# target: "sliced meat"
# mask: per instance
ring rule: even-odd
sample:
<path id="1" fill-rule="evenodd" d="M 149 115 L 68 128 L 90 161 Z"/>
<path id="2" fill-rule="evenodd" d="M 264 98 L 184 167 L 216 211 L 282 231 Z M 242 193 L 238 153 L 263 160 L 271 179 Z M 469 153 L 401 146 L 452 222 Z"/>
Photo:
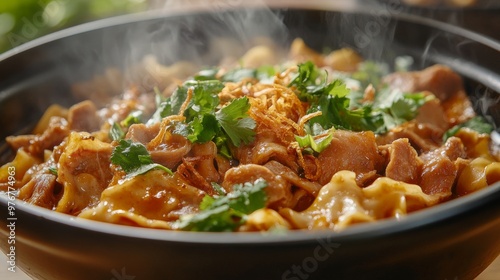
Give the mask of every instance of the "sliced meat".
<path id="1" fill-rule="evenodd" d="M 171 169 L 175 169 L 182 161 L 182 158 L 188 154 L 191 151 L 192 145 L 188 139 L 178 134 L 170 134 L 169 134 L 160 145 L 149 150 L 152 160 Z M 129 128 L 125 138 L 135 142 L 139 142 L 147 146 L 150 141 L 160 132 L 159 124 L 149 126 L 144 124 L 132 124 Z"/>
<path id="2" fill-rule="evenodd" d="M 377 145 L 375 139 L 375 135 L 371 132 L 355 132 L 340 130 L 336 130 L 333 135 L 333 138 L 330 145 L 318 155 L 319 166 L 322 168 L 319 183 L 323 185 L 329 182 L 334 174 L 342 170 L 347 170 L 355 172 L 357 174 L 364 173 L 368 173 L 374 170 L 379 170 L 384 161 L 383 157 L 378 152 Z"/>
<path id="3" fill-rule="evenodd" d="M 281 176 L 291 184 L 302 189 L 303 189 L 312 195 L 316 196 L 318 192 L 322 187 L 319 183 L 310 181 L 304 178 L 302 178 L 292 170 L 284 165 L 276 161 L 271 161 L 263 165 L 275 174 Z"/>
<path id="4" fill-rule="evenodd" d="M 36 174 L 31 180 L 20 189 L 18 198 L 23 200 L 31 204 L 37 205 L 49 209 L 53 209 L 59 200 L 60 196 L 60 185 L 56 181 L 56 176 L 52 174 Z"/>
<path id="5" fill-rule="evenodd" d="M 404 124 L 393 129 L 385 135 L 378 135 L 376 140 L 378 145 L 383 145 L 390 144 L 394 141 L 398 139 L 405 138 L 409 139 L 410 144 L 416 149 L 419 154 L 433 150 L 437 148 L 441 145 L 442 141 L 442 130 L 437 129 L 425 124 L 420 124 L 414 121 L 411 121 Z"/>
<path id="6" fill-rule="evenodd" d="M 430 152 L 421 155 L 420 157 L 424 164 L 422 170 L 420 185 L 425 194 L 440 195 L 442 199 L 447 199 L 451 197 L 452 193 L 452 188 L 457 177 L 458 169 L 454 162 L 459 158 L 465 158 L 466 154 L 465 149 L 460 139 L 455 137 L 450 137 L 444 146 Z"/>
<path id="7" fill-rule="evenodd" d="M 56 146 L 60 144 L 69 134 L 68 122 L 64 118 L 58 117 L 52 117 L 49 124 L 47 129 L 40 135 L 32 135 L 10 136 L 6 138 L 7 143 L 14 149 L 19 149 L 23 147 L 29 153 L 37 157 L 42 158 L 45 150 L 52 150 Z"/>
<path id="8" fill-rule="evenodd" d="M 431 127 L 437 131 L 442 135 L 451 127 L 441 103 L 438 99 L 433 99 L 428 101 L 419 108 L 418 114 L 416 118 L 416 122 L 420 124 L 425 124 L 430 127 Z"/>
<path id="9" fill-rule="evenodd" d="M 279 162 L 291 168 L 292 170 L 297 171 L 298 167 L 295 153 L 289 151 L 287 147 L 280 141 L 273 131 L 265 129 L 258 132 L 254 141 L 251 145 L 240 147 L 234 150 L 235 157 L 241 164 L 256 164 L 263 165 L 268 162 L 274 160 Z"/>
<path id="10" fill-rule="evenodd" d="M 394 141 L 388 148 L 390 158 L 385 172 L 385 176 L 394 180 L 408 183 L 413 184 L 418 184 L 420 180 L 420 175 L 422 170 L 423 164 L 422 160 L 419 158 L 417 153 L 406 138 L 402 138 Z"/>
<path id="11" fill-rule="evenodd" d="M 389 85 L 391 88 L 398 89 L 404 92 L 413 92 L 430 91 L 442 101 L 444 101 L 463 89 L 463 83 L 460 76 L 448 67 L 441 65 L 434 65 L 421 71 L 409 72 L 397 72 L 384 77 L 383 82 Z"/>
<path id="12" fill-rule="evenodd" d="M 391 74 L 385 77 L 383 81 L 392 88 L 398 89 L 404 92 L 415 92 L 428 91 L 434 94 L 441 102 L 442 106 L 447 122 L 450 127 L 472 118 L 475 114 L 472 104 L 468 98 L 463 86 L 463 82 L 460 76 L 448 67 L 441 65 L 435 65 L 421 71 L 411 72 L 400 72 Z"/>
<path id="13" fill-rule="evenodd" d="M 211 183 L 215 182 L 219 183 L 221 178 L 216 165 L 217 148 L 214 142 L 210 141 L 202 144 L 195 144 L 192 149 L 189 155 L 182 159 L 182 164 L 177 167 L 177 172 L 186 181 L 210 195 L 215 195 L 217 194 L 211 184 Z"/>
<path id="14" fill-rule="evenodd" d="M 102 122 L 97 113 L 97 109 L 93 102 L 89 100 L 86 100 L 71 106 L 68 112 L 68 121 L 70 129 L 74 131 L 79 131 L 92 132 L 97 131 L 100 129 Z"/>
<path id="15" fill-rule="evenodd" d="M 314 50 L 308 47 L 302 39 L 298 38 L 292 42 L 290 47 L 289 56 L 291 59 L 299 63 L 308 61 L 312 61 L 315 65 L 322 66 L 324 65 L 324 57 L 320 54 Z"/>
<path id="16" fill-rule="evenodd" d="M 448 123 L 452 126 L 462 123 L 472 118 L 476 115 L 472 104 L 464 90 L 462 90 L 451 96 L 446 100 L 442 102 L 442 106 L 446 115 Z"/>

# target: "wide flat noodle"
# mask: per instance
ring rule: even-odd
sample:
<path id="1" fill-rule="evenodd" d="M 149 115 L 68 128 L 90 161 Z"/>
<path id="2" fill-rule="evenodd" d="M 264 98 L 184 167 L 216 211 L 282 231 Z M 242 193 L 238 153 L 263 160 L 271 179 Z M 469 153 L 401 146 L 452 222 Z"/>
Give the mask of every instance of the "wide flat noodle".
<path id="1" fill-rule="evenodd" d="M 331 181 L 322 188 L 312 205 L 301 213 L 288 208 L 281 209 L 279 213 L 295 228 L 302 229 L 331 229 L 337 231 L 341 230 L 350 225 L 363 222 L 370 222 L 381 219 L 392 218 L 399 218 L 409 212 L 433 205 L 439 201 L 438 197 L 427 195 L 423 192 L 419 186 L 396 181 L 388 178 L 379 178 L 372 184 L 364 189 L 359 187 L 356 183 L 356 173 L 349 171 L 339 171 L 332 177 Z"/>
<path id="2" fill-rule="evenodd" d="M 170 222 L 177 220 L 181 214 L 195 213 L 205 193 L 196 188 L 188 185 L 177 176 L 169 175 L 160 170 L 154 170 L 145 174 L 134 177 L 109 187 L 103 191 L 98 205 L 82 212 L 79 217 L 106 222 L 144 227 L 163 228 L 171 229 Z"/>

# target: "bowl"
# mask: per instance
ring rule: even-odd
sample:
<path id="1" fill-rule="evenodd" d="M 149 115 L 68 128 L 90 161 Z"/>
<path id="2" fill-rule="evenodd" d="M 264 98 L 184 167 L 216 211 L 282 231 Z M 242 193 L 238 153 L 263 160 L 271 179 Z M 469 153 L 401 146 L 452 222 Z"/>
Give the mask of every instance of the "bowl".
<path id="1" fill-rule="evenodd" d="M 113 225 L 77 218 L 24 203 L 7 194 L 0 195 L 0 248 L 8 257 L 8 266 L 19 268 L 35 279 L 311 279 L 473 279 L 500 254 L 500 183 L 483 190 L 407 216 L 399 220 L 390 219 L 351 227 L 341 232 L 323 231 L 298 231 L 267 233 L 206 233 L 178 232 Z M 189 59 L 201 64 L 210 64 L 226 55 L 211 43 L 214 38 L 231 38 L 236 44 L 229 51 L 237 52 L 249 45 L 255 37 L 267 36 L 285 45 L 298 36 L 318 51 L 324 48 L 352 47 L 366 58 L 389 62 L 401 54 L 414 57 L 416 69 L 436 63 L 446 64 L 463 76 L 466 88 L 472 100 L 498 99 L 500 88 L 500 43 L 482 35 L 448 24 L 400 12 L 389 7 L 378 13 L 352 5 L 297 3 L 284 8 L 279 4 L 264 7 L 246 6 L 240 1 L 225 1 L 223 5 L 130 15 L 99 21 L 62 31 L 30 42 L 0 56 L 0 138 L 29 131 L 46 108 L 55 102 L 66 106 L 99 91 L 103 87 L 119 93 L 125 80 L 135 78 L 126 69 L 148 54 L 154 54 L 162 64 L 168 64 L 181 59 Z M 477 113 L 486 114 L 498 125 L 500 106 L 492 102 Z M 13 155 L 2 141 L 1 161 L 5 162 Z M 110 68 L 124 73 L 119 80 L 109 73 Z M 150 87 L 155 81 L 140 79 L 140 86 Z M 85 90 L 75 94 L 75 85 L 86 84 Z M 97 79 L 100 83 L 85 83 Z"/>

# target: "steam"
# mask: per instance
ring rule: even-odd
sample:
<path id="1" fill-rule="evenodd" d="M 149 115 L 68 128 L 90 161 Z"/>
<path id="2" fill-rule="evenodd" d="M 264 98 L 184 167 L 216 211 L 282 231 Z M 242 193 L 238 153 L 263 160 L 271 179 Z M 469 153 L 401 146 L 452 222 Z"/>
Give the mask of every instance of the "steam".
<path id="1" fill-rule="evenodd" d="M 175 0 L 164 2 L 157 12 L 171 18 L 162 19 L 152 25 L 138 24 L 126 32 L 127 40 L 130 44 L 127 49 L 125 68 L 130 69 L 126 74 L 126 80 L 138 82 L 141 88 L 148 90 L 172 79 L 179 78 L 196 68 L 207 66 L 218 65 L 226 60 L 236 61 L 245 51 L 258 44 L 266 43 L 262 38 L 270 38 L 277 42 L 286 42 L 288 35 L 288 31 L 279 15 L 266 7 L 264 1 L 255 1 L 250 7 L 243 0 L 205 1 L 182 1 Z M 146 74 L 137 81 L 137 72 L 134 66 L 141 61 L 144 65 Z"/>

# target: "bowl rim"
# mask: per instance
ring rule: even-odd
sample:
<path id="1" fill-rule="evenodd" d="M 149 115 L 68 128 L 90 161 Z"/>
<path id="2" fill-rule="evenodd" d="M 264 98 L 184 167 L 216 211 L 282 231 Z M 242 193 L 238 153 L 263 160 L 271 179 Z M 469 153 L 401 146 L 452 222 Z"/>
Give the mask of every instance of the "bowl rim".
<path id="1" fill-rule="evenodd" d="M 0 204 L 7 208 L 9 201 L 15 203 L 15 210 L 31 215 L 35 219 L 40 219 L 87 231 L 131 238 L 173 242 L 181 243 L 216 244 L 236 244 L 240 245 L 306 243 L 326 239 L 330 242 L 339 242 L 367 240 L 383 236 L 389 236 L 440 223 L 448 219 L 458 217 L 484 205 L 500 198 L 500 182 L 474 193 L 428 208 L 411 213 L 398 219 L 392 218 L 372 222 L 353 225 L 339 232 L 327 229 L 321 230 L 291 230 L 283 232 L 200 232 L 176 231 L 172 230 L 136 227 L 109 223 L 81 218 L 57 212 L 16 199 L 13 201 L 7 194 L 0 194 Z"/>
<path id="2" fill-rule="evenodd" d="M 500 182 L 477 192 L 425 209 L 410 214 L 399 219 L 394 218 L 352 226 L 339 232 L 335 232 L 331 230 L 297 230 L 287 231 L 286 234 L 254 232 L 244 233 L 232 233 L 190 232 L 134 227 L 107 223 L 80 218 L 46 209 L 20 200 L 15 199 L 16 211 L 24 212 L 37 218 L 88 231 L 133 238 L 185 243 L 224 244 L 254 245 L 301 243 L 317 242 L 317 240 L 326 238 L 338 241 L 348 241 L 364 240 L 382 236 L 388 236 L 439 223 L 448 219 L 462 215 L 495 199 L 495 195 L 500 196 Z M 150 11 L 113 17 L 86 23 L 46 35 L 10 50 L 0 55 L 0 62 L 45 44 L 72 36 L 115 26 L 190 14 L 207 12 L 206 6 L 190 5 L 188 8 L 184 7 L 167 11 Z M 488 37 L 466 29 L 432 19 L 402 13 L 393 15 L 397 19 L 424 25 L 435 28 L 467 38 L 500 51 L 500 42 Z M 335 12 L 346 12 L 360 14 L 372 14 L 369 9 L 362 7 L 336 5 L 336 1 L 331 1 L 327 6 L 324 1 L 298 3 L 293 1 L 285 9 L 325 10 Z M 7 207 L 10 198 L 4 193 L 0 193 L 0 205 Z M 284 8 L 276 1 L 263 1 L 271 3 L 265 8 L 276 9 Z M 245 5 L 245 7 L 256 8 L 263 8 L 259 5 Z M 242 7 L 230 7 L 222 11 L 236 10 Z"/>
<path id="3" fill-rule="evenodd" d="M 181 5 L 172 7 L 167 10 L 153 10 L 110 17 L 80 24 L 45 35 L 28 42 L 20 45 L 0 54 L 0 62 L 34 48 L 45 44 L 79 34 L 120 25 L 129 24 L 151 20 L 158 20 L 167 17 L 180 16 L 188 14 L 212 12 L 215 11 L 210 9 L 210 5 L 198 4 Z M 370 7 L 363 6 L 355 4 L 348 4 L 344 1 L 312 0 L 308 2 L 297 0 L 288 1 L 285 8 L 280 0 L 260 0 L 258 1 L 249 3 L 240 1 L 239 6 L 232 6 L 220 7 L 214 12 L 219 12 L 236 11 L 241 8 L 258 9 L 268 9 L 272 10 L 285 9 L 323 10 L 325 11 L 355 13 L 369 15 L 374 15 Z M 430 18 L 403 12 L 398 12 L 394 13 L 390 13 L 390 17 L 432 27 L 467 38 L 499 51 L 500 51 L 500 41 L 485 35 L 454 25 L 445 22 Z"/>

